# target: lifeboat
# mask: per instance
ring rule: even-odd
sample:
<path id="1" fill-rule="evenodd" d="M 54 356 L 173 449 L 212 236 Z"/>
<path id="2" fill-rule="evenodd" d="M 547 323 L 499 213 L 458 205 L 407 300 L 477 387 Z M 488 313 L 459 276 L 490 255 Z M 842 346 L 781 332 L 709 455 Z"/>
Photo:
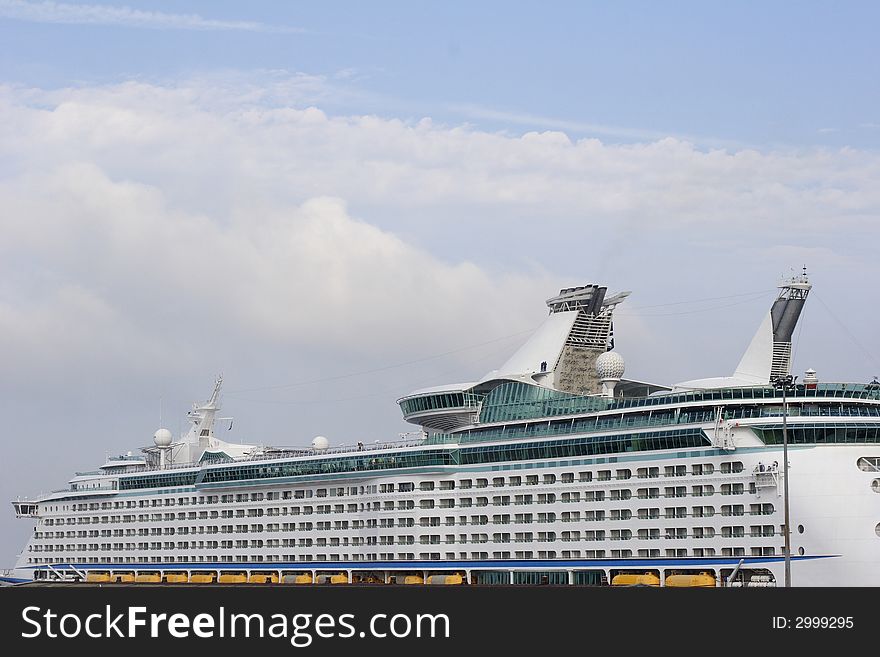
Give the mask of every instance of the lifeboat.
<path id="1" fill-rule="evenodd" d="M 135 575 L 134 581 L 137 583 L 161 583 L 162 579 L 161 574 L 154 572 L 152 573 L 139 573 Z"/>
<path id="2" fill-rule="evenodd" d="M 255 584 L 259 584 L 276 583 L 279 581 L 277 573 L 252 573 L 248 579 L 248 583 Z"/>
<path id="3" fill-rule="evenodd" d="M 117 583 L 132 583 L 135 581 L 135 577 L 133 573 L 113 573 L 113 581 Z"/>
<path id="4" fill-rule="evenodd" d="M 611 586 L 650 586 L 655 587 L 660 586 L 660 580 L 659 576 L 653 573 L 648 572 L 643 574 L 635 573 L 621 573 L 612 577 Z"/>
<path id="5" fill-rule="evenodd" d="M 417 585 L 424 584 L 424 579 L 422 575 L 405 575 L 403 582 L 406 585 Z"/>
<path id="6" fill-rule="evenodd" d="M 465 577 L 460 573 L 454 573 L 450 574 L 440 574 L 430 575 L 427 579 L 427 583 L 430 585 L 460 585 L 465 583 Z"/>
<path id="7" fill-rule="evenodd" d="M 190 579 L 186 573 L 166 573 L 163 580 L 167 583 L 187 583 Z"/>
<path id="8" fill-rule="evenodd" d="M 193 573 L 190 577 L 190 583 L 213 583 L 215 580 L 215 573 Z"/>
<path id="9" fill-rule="evenodd" d="M 232 584 L 247 583 L 248 579 L 247 575 L 243 573 L 221 573 L 218 579 L 218 583 L 223 584 Z"/>
<path id="10" fill-rule="evenodd" d="M 283 576 L 282 581 L 283 583 L 304 584 L 313 584 L 313 576 L 309 573 L 300 573 L 298 574 L 287 574 Z"/>
<path id="11" fill-rule="evenodd" d="M 709 587 L 714 588 L 717 584 L 714 576 L 705 572 L 697 574 L 675 574 L 667 576 L 665 582 L 665 586 L 670 587 Z"/>
<path id="12" fill-rule="evenodd" d="M 109 583 L 113 581 L 109 572 L 88 572 L 85 581 L 88 583 Z"/>

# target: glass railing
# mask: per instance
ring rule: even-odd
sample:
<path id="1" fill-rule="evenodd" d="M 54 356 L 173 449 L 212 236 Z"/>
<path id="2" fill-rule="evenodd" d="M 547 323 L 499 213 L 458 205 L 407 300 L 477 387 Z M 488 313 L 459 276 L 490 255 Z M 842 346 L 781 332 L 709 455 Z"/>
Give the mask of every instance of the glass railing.
<path id="1" fill-rule="evenodd" d="M 844 422 L 825 424 L 811 423 L 788 425 L 787 430 L 787 441 L 792 444 L 863 444 L 880 442 L 880 423 L 869 422 L 859 423 L 849 423 Z M 765 444 L 772 445 L 778 445 L 783 443 L 783 430 L 781 425 L 757 425 L 752 428 Z"/>
<path id="2" fill-rule="evenodd" d="M 747 388 L 724 388 L 676 393 L 644 397 L 616 399 L 611 408 L 630 408 L 636 406 L 647 406 L 671 404 L 681 404 L 704 401 L 725 400 L 769 399 L 782 399 L 782 391 L 770 386 Z M 797 385 L 795 392 L 789 393 L 788 398 L 790 402 L 800 399 L 825 398 L 844 398 L 880 400 L 880 385 L 871 383 L 867 384 L 855 383 L 820 383 L 814 388 L 807 389 L 804 385 Z"/>
<path id="3" fill-rule="evenodd" d="M 772 399 L 782 401 L 782 391 L 770 386 L 746 388 L 724 388 L 639 397 L 610 399 L 597 396 L 578 396 L 520 383 L 512 384 L 504 383 L 488 395 L 482 407 L 480 420 L 485 423 L 524 420 L 609 410 L 620 410 L 658 406 L 674 406 L 722 400 L 739 401 Z M 789 403 L 797 403 L 806 400 L 836 398 L 880 401 L 880 385 L 851 383 L 824 383 L 808 389 L 801 385 L 797 386 L 795 392 L 789 394 Z"/>
<path id="4" fill-rule="evenodd" d="M 477 409 L 484 396 L 466 392 L 447 392 L 445 393 L 428 393 L 414 397 L 404 398 L 398 402 L 405 417 L 419 413 L 448 410 Z"/>
<path id="5" fill-rule="evenodd" d="M 526 439 L 532 437 L 555 436 L 612 431 L 624 429 L 677 426 L 692 424 L 703 424 L 716 421 L 719 406 L 696 410 L 691 407 L 675 413 L 632 415 L 623 414 L 610 418 L 606 415 L 558 420 L 547 420 L 539 422 L 528 422 L 485 428 L 477 428 L 451 434 L 441 433 L 431 434 L 427 440 L 428 444 L 466 443 Z M 869 418 L 880 417 L 880 405 L 831 404 L 804 403 L 800 397 L 788 405 L 789 418 L 804 417 L 860 417 Z M 755 418 L 781 418 L 783 412 L 781 404 L 777 406 L 745 406 L 721 407 L 721 420 L 733 420 Z"/>
<path id="6" fill-rule="evenodd" d="M 591 433 L 639 428 L 662 427 L 710 422 L 715 418 L 710 413 L 696 418 L 694 413 L 677 418 L 645 418 L 623 417 L 611 422 L 604 418 L 574 419 L 562 422 L 546 422 L 538 424 L 505 426 L 491 429 L 475 429 L 453 434 L 433 434 L 428 437 L 428 444 L 484 442 L 503 440 L 526 439 L 534 437 Z"/>

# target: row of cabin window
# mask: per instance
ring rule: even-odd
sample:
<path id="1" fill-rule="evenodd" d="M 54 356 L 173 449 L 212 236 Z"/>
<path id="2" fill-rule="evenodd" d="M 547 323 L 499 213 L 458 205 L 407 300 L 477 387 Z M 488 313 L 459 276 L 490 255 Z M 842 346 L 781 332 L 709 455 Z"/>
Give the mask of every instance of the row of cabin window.
<path id="1" fill-rule="evenodd" d="M 241 509 L 218 512 L 189 512 L 111 516 L 88 516 L 41 519 L 39 524 L 44 526 L 171 521 L 241 517 L 258 517 L 280 515 L 287 515 L 286 506 L 283 513 L 269 513 L 264 509 Z M 525 494 L 510 496 L 494 496 L 491 501 L 492 506 L 522 505 L 586 502 L 623 501 L 633 499 L 633 489 L 622 489 L 585 491 L 582 495 L 579 491 L 563 493 L 558 497 L 555 493 Z M 635 489 L 636 499 L 683 498 L 688 496 L 705 497 L 714 495 L 717 489 L 712 485 L 694 485 L 689 493 L 686 486 L 664 487 L 662 496 L 659 487 Z M 317 514 L 342 513 L 353 513 L 386 510 L 412 510 L 416 508 L 414 499 L 361 504 L 359 508 L 351 504 L 346 508 L 342 505 L 318 505 Z M 477 497 L 474 504 L 474 498 L 440 499 L 439 508 L 461 508 L 490 506 L 489 497 Z M 725 496 L 746 494 L 743 483 L 721 484 L 720 494 Z M 291 507 L 290 515 L 309 515 L 315 512 L 315 507 Z M 419 509 L 425 510 L 439 507 L 434 499 L 419 500 Z M 757 489 L 752 481 L 748 492 L 753 495 Z"/>
<path id="2" fill-rule="evenodd" d="M 94 543 L 89 544 L 41 545 L 28 546 L 31 552 L 154 550 L 257 548 L 306 547 L 382 545 L 443 544 L 557 542 L 637 540 L 662 540 L 711 539 L 717 536 L 715 528 L 709 527 L 688 528 L 684 527 L 668 528 L 641 528 L 634 534 L 630 529 L 589 531 L 543 532 L 503 532 L 489 533 L 463 534 L 401 535 L 359 536 L 344 540 L 323 538 L 273 539 L 266 540 L 254 539 L 162 542 Z M 755 525 L 748 528 L 750 538 L 775 537 L 777 533 L 775 525 Z M 746 535 L 745 526 L 723 526 L 720 532 L 721 538 L 740 538 Z"/>
<path id="3" fill-rule="evenodd" d="M 411 492 L 415 490 L 414 482 L 400 482 L 375 485 L 322 488 L 200 496 L 196 497 L 158 498 L 150 500 L 132 500 L 97 503 L 81 503 L 66 505 L 47 505 L 44 510 L 48 512 L 99 510 L 163 506 L 251 502 L 255 501 L 320 497 L 373 494 L 377 492 Z M 557 483 L 574 483 L 575 473 L 561 473 L 558 479 L 555 474 L 497 477 L 492 479 L 492 487 L 548 484 Z M 595 480 L 600 481 L 629 479 L 633 477 L 631 468 L 630 469 L 600 470 L 595 473 Z M 456 480 L 433 481 L 427 480 L 419 483 L 419 491 L 452 490 L 456 488 Z M 482 488 L 490 486 L 488 478 L 462 479 L 457 482 L 459 488 L 465 489 L 473 487 Z M 715 466 L 710 463 L 691 465 L 690 475 L 707 475 L 715 473 Z M 743 470 L 742 461 L 722 462 L 719 469 L 722 474 L 737 473 Z M 686 476 L 688 472 L 686 465 L 676 465 L 663 467 L 663 476 Z M 643 467 L 636 470 L 636 478 L 655 478 L 660 476 L 660 467 Z M 587 482 L 594 480 L 594 472 L 581 470 L 578 474 L 578 481 Z"/>
<path id="4" fill-rule="evenodd" d="M 273 523 L 266 525 L 231 525 L 199 527 L 199 533 L 232 533 L 288 531 L 309 531 L 314 528 L 339 530 L 372 528 L 411 527 L 416 526 L 414 517 L 358 520 L 342 520 L 331 523 Z M 558 514 L 551 512 L 542 513 L 496 514 L 491 517 L 491 524 L 520 524 L 565 522 L 625 521 L 633 518 L 632 509 L 613 509 L 609 510 L 574 511 Z M 34 532 L 35 540 L 47 540 L 56 539 L 188 534 L 189 527 L 167 527 L 163 528 L 151 528 L 54 532 Z M 689 509 L 685 507 L 654 507 L 637 509 L 635 517 L 640 520 L 661 518 L 661 509 L 665 518 L 713 517 L 717 514 L 714 506 L 696 506 Z M 467 516 L 460 516 L 457 523 L 455 516 L 421 516 L 418 523 L 420 527 L 440 526 L 441 522 L 446 526 L 489 523 L 489 516 L 470 516 L 470 523 Z M 769 515 L 775 512 L 775 508 L 771 503 L 749 505 L 749 515 Z M 745 505 L 722 505 L 720 512 L 723 517 L 745 515 Z"/>
<path id="5" fill-rule="evenodd" d="M 658 548 L 575 550 L 547 550 L 449 552 L 432 552 L 330 553 L 308 553 L 269 555 L 182 555 L 168 557 L 147 555 L 127 556 L 79 556 L 62 558 L 44 557 L 28 557 L 29 564 L 94 563 L 135 564 L 150 563 L 159 564 L 166 563 L 277 563 L 337 561 L 359 562 L 381 560 L 422 560 L 459 559 L 463 560 L 510 559 L 533 559 L 628 558 L 636 556 L 641 558 L 670 557 L 713 557 L 719 554 L 723 557 L 742 557 L 749 553 L 753 556 L 771 556 L 783 554 L 783 547 L 755 546 L 750 547 L 734 546 L 719 548 L 669 548 L 662 550 Z"/>
<path id="6" fill-rule="evenodd" d="M 123 522 L 198 519 L 242 517 L 260 517 L 264 515 L 287 515 L 287 507 L 270 507 L 269 509 L 257 508 L 216 511 L 187 512 L 113 516 L 90 516 L 68 517 L 61 523 L 51 518 L 45 519 L 45 525 L 62 524 L 90 524 Z M 290 507 L 292 515 L 316 513 L 352 513 L 374 510 L 415 509 L 415 500 L 392 501 L 342 505 L 325 505 L 298 507 Z M 581 491 L 563 493 L 557 498 L 555 493 L 524 494 L 513 496 L 513 504 L 554 503 L 558 500 L 562 502 L 581 502 Z M 633 489 L 620 489 L 587 491 L 582 494 L 585 502 L 604 501 L 608 492 L 611 500 L 626 500 L 632 498 Z M 469 507 L 473 505 L 474 498 L 449 498 L 440 500 L 439 508 Z M 698 497 L 715 495 L 715 485 L 693 485 L 689 494 Z M 744 485 L 740 483 L 722 484 L 719 491 L 723 495 L 738 495 L 744 493 Z M 687 486 L 664 487 L 662 497 L 684 497 L 688 495 Z M 640 488 L 635 491 L 637 499 L 661 498 L 659 488 Z M 491 504 L 495 506 L 505 506 L 510 504 L 511 496 L 493 496 Z M 425 509 L 436 508 L 435 499 L 424 499 L 419 501 L 419 508 Z M 477 497 L 475 506 L 489 506 L 489 497 Z M 755 485 L 751 482 L 749 492 L 755 493 Z"/>
<path id="7" fill-rule="evenodd" d="M 281 526 L 277 525 L 265 527 L 261 525 L 224 525 L 218 528 L 218 526 L 200 527 L 198 532 L 193 528 L 193 534 L 238 534 L 282 531 Z M 286 523 L 283 527 L 283 531 L 297 531 L 301 532 L 320 531 L 344 531 L 350 529 L 349 521 L 340 521 L 332 525 L 328 522 L 310 523 Z M 188 527 L 172 528 L 163 529 L 155 528 L 126 531 L 125 536 L 163 536 L 186 535 L 190 533 Z M 556 524 L 556 514 L 538 514 L 536 519 L 533 514 L 518 514 L 514 516 L 513 524 Z M 456 524 L 454 515 L 445 519 L 445 526 L 479 526 L 491 524 L 488 516 L 460 516 Z M 439 515 L 428 518 L 420 518 L 418 527 L 441 527 Z M 605 530 L 592 530 L 584 533 L 586 540 L 604 540 Z M 637 530 L 640 538 L 655 538 L 654 532 L 660 533 L 661 528 L 642 528 Z M 497 516 L 492 517 L 492 525 L 510 525 L 510 515 Z M 377 525 L 375 520 L 367 522 L 366 528 L 394 528 L 393 519 L 388 519 L 393 521 Z M 414 518 L 402 518 L 403 522 L 396 527 L 415 527 Z M 666 533 L 673 532 L 687 531 L 687 528 L 662 528 Z M 570 530 L 567 534 L 580 536 L 580 530 Z M 685 515 L 670 515 L 667 510 L 667 518 L 681 518 Z M 38 542 L 31 545 L 38 551 L 42 549 Z M 612 534 L 622 531 L 631 533 L 631 530 L 611 530 Z M 286 545 L 287 539 L 270 539 L 271 541 L 284 540 Z M 63 536 L 55 536 L 56 540 L 66 538 Z M 649 532 L 650 536 L 641 536 L 645 532 Z M 753 536 L 756 526 L 751 526 Z M 563 518 L 563 523 L 572 520 Z M 91 538 L 80 535 L 76 538 Z M 45 540 L 51 540 L 51 536 L 46 536 Z M 724 536 L 725 529 L 723 526 L 721 531 Z M 690 530 L 704 529 L 691 527 Z M 361 529 L 362 525 L 351 529 Z M 657 516 L 645 516 L 650 519 Z M 761 525 L 766 529 L 769 525 Z M 62 548 L 62 544 L 54 547 Z M 714 536 L 714 529 L 712 533 L 709 537 Z M 115 537 L 122 537 L 121 533 Z"/>

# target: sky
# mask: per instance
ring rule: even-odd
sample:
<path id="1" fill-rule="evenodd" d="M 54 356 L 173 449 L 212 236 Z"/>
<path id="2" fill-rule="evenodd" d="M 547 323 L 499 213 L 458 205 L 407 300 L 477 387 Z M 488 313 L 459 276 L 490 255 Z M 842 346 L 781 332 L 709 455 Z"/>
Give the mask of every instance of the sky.
<path id="1" fill-rule="evenodd" d="M 504 361 L 546 316 L 544 301 L 565 286 L 596 282 L 633 293 L 616 313 L 616 346 L 627 362 L 627 377 L 664 383 L 730 374 L 773 299 L 779 279 L 807 266 L 814 287 L 794 344 L 794 372 L 814 367 L 823 381 L 867 381 L 880 373 L 876 257 L 880 236 L 880 97 L 876 3 L 746 2 L 323 2 L 56 2 L 0 0 L 0 406 L 7 436 L 0 465 L 0 497 L 8 500 L 64 487 L 72 472 L 96 469 L 106 456 L 139 449 L 160 425 L 179 432 L 190 403 L 206 399 L 219 372 L 225 377 L 224 413 L 235 417 L 231 441 L 303 446 L 320 433 L 336 445 L 385 440 L 416 428 L 402 422 L 395 400 L 415 388 L 478 378 Z M 0 517 L 0 567 L 11 566 L 32 527 L 9 507 Z"/>

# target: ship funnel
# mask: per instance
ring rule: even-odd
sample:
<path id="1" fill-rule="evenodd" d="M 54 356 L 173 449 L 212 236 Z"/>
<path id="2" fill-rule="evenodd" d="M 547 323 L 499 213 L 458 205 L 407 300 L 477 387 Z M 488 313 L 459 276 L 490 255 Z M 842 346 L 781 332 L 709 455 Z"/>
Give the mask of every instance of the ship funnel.
<path id="1" fill-rule="evenodd" d="M 811 287 L 804 267 L 803 274 L 790 278 L 778 286 L 780 291 L 769 312 L 765 317 L 735 371 L 734 378 L 760 385 L 768 384 L 777 377 L 791 374 L 792 337 Z"/>

